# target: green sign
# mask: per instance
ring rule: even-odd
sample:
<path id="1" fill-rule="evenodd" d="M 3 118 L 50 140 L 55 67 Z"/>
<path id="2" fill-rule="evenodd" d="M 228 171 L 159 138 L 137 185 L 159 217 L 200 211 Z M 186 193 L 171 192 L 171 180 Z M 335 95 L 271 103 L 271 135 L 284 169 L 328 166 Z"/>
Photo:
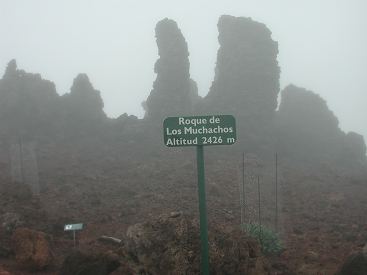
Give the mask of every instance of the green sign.
<path id="1" fill-rule="evenodd" d="M 202 275 L 209 275 L 209 256 L 208 233 L 208 227 L 206 209 L 205 177 L 204 162 L 204 146 L 211 145 L 230 145 L 236 143 L 236 131 L 235 118 L 230 115 L 213 115 L 209 116 L 174 117 L 167 117 L 163 123 L 164 141 L 165 145 L 170 147 L 191 146 L 197 146 L 197 165 L 198 187 L 199 202 L 200 224 L 201 255 Z"/>
<path id="2" fill-rule="evenodd" d="M 209 116 L 202 116 L 180 117 L 169 117 L 164 120 L 163 124 L 164 138 L 164 142 L 166 146 L 171 147 L 209 145 L 230 145 L 236 143 L 236 131 L 235 118 L 231 115 L 213 115 Z"/>
<path id="3" fill-rule="evenodd" d="M 82 230 L 83 228 L 83 224 L 81 223 L 79 224 L 68 224 L 64 226 L 64 231 L 69 231 Z"/>

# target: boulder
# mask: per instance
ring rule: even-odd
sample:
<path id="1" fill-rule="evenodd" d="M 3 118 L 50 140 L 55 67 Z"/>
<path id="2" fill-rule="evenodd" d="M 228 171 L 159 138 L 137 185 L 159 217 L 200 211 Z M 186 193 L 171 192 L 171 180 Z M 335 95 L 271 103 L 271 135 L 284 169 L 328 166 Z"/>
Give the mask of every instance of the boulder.
<path id="1" fill-rule="evenodd" d="M 17 264 L 23 268 L 30 270 L 43 270 L 52 263 L 52 257 L 49 242 L 45 233 L 37 231 L 32 230 L 27 228 L 19 228 L 15 230 L 12 236 L 12 246 L 14 251 Z"/>
<path id="2" fill-rule="evenodd" d="M 367 257 L 362 253 L 359 253 L 349 256 L 337 274 L 340 275 L 363 275 L 367 274 Z"/>
<path id="3" fill-rule="evenodd" d="M 13 274 L 5 270 L 5 268 L 0 265 L 0 275 L 11 275 Z"/>
<path id="4" fill-rule="evenodd" d="M 6 213 L 2 215 L 0 219 L 2 228 L 5 232 L 10 233 L 11 233 L 17 228 L 24 225 L 24 221 L 22 219 L 17 213 L 11 212 L 6 212 Z"/>
<path id="5" fill-rule="evenodd" d="M 53 123 L 59 115 L 58 110 L 59 95 L 57 94 L 55 86 L 52 82 L 44 79 L 38 74 L 27 73 L 23 70 L 19 70 L 15 60 L 9 61 L 9 63 L 2 79 L 0 79 L 0 134 L 16 141 L 22 136 L 39 136 L 43 134 L 50 134 L 57 130 L 57 124 Z"/>
<path id="6" fill-rule="evenodd" d="M 128 228 L 126 243 L 124 248 L 135 262 L 136 270 L 144 271 L 144 274 L 200 274 L 200 237 L 198 222 L 182 214 L 178 216 L 163 215 L 153 220 L 143 223 L 136 224 Z M 256 241 L 248 238 L 240 231 L 224 232 L 219 228 L 211 226 L 212 230 L 209 235 L 210 259 L 210 274 L 267 274 L 267 265 L 261 254 L 259 246 Z"/>

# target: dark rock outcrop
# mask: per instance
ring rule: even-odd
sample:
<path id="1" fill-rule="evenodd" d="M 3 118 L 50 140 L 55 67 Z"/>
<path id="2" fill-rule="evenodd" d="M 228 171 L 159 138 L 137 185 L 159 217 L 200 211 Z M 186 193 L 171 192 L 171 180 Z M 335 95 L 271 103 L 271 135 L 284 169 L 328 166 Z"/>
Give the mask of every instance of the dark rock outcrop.
<path id="1" fill-rule="evenodd" d="M 147 101 L 142 104 L 146 111 L 145 118 L 158 121 L 163 119 L 168 116 L 187 115 L 191 114 L 193 105 L 198 99 L 196 83 L 190 79 L 190 74 L 189 72 L 190 66 L 188 57 L 189 55 L 187 44 L 182 34 L 175 21 L 166 18 L 157 23 L 155 32 L 158 49 L 159 58 L 156 62 L 154 69 L 157 77 L 153 85 L 153 89 L 150 94 Z"/>
<path id="2" fill-rule="evenodd" d="M 258 148 L 261 143 L 266 143 L 272 129 L 273 120 L 277 104 L 277 98 L 279 90 L 279 83 L 280 71 L 277 60 L 278 48 L 278 43 L 272 40 L 270 31 L 264 24 L 256 22 L 249 18 L 228 16 L 224 15 L 219 20 L 218 24 L 219 36 L 218 38 L 220 46 L 217 56 L 217 62 L 215 72 L 215 77 L 209 92 L 205 99 L 203 110 L 208 113 L 231 114 L 236 115 L 239 132 L 239 140 L 245 140 L 246 145 L 252 149 Z"/>
<path id="3" fill-rule="evenodd" d="M 284 155 L 297 160 L 316 161 L 315 163 L 319 163 L 320 161 L 337 162 L 344 165 L 347 163 L 360 164 L 365 165 L 366 157 L 366 147 L 362 136 L 355 133 L 350 133 L 346 134 L 340 129 L 338 120 L 331 110 L 327 106 L 326 101 L 316 94 L 303 88 L 300 88 L 293 85 L 288 85 L 282 92 L 282 98 L 277 115 L 277 120 L 278 143 L 277 150 Z"/>
<path id="4" fill-rule="evenodd" d="M 69 93 L 62 96 L 63 116 L 65 120 L 65 124 L 68 129 L 67 131 L 76 131 L 96 128 L 107 118 L 103 110 L 104 104 L 99 91 L 94 89 L 87 75 L 85 74 L 79 74 L 74 80 Z"/>
<path id="5" fill-rule="evenodd" d="M 338 151 L 338 145 L 342 142 L 343 134 L 339 128 L 339 124 L 338 120 L 335 116 L 329 109 L 325 101 L 318 95 L 305 89 L 297 87 L 293 85 L 288 85 L 282 92 L 281 101 L 277 115 L 277 127 L 279 134 L 279 143 L 278 149 L 282 154 L 297 156 L 307 159 L 309 158 L 329 156 L 334 159 Z"/>
<path id="6" fill-rule="evenodd" d="M 42 79 L 39 74 L 33 74 L 17 69 L 16 61 L 12 59 L 9 63 L 2 79 L 0 79 L 0 135 L 16 142 L 20 138 L 29 139 L 33 140 L 38 138 L 66 136 L 77 134 L 80 132 L 97 128 L 107 118 L 103 110 L 103 102 L 99 91 L 95 90 L 85 74 L 79 74 L 75 79 L 70 93 L 66 94 L 61 97 L 57 94 L 54 84 L 47 80 Z"/>
<path id="7" fill-rule="evenodd" d="M 134 225 L 128 228 L 127 234 L 126 247 L 127 254 L 131 256 L 134 260 L 136 265 L 147 274 L 200 274 L 200 250 L 199 227 L 197 221 L 191 219 L 183 215 L 163 215 L 154 220 Z M 244 236 L 242 232 L 236 231 L 228 233 L 216 227 L 211 226 L 212 230 L 209 234 L 210 264 L 210 274 L 268 274 L 267 270 L 268 266 L 261 254 L 259 246 L 255 241 Z"/>
<path id="8" fill-rule="evenodd" d="M 353 132 L 348 132 L 345 138 L 345 150 L 344 155 L 347 159 L 351 159 L 364 163 L 366 163 L 366 146 L 365 141 L 363 136 L 357 133 Z"/>
<path id="9" fill-rule="evenodd" d="M 56 119 L 58 115 L 57 110 L 57 105 L 59 97 L 56 92 L 55 85 L 50 81 L 42 79 L 39 74 L 33 74 L 17 69 L 16 61 L 12 59 L 9 63 L 2 79 L 0 79 L 0 135 L 12 138 L 17 138 L 20 136 L 38 136 L 51 133 L 57 130 L 56 126 L 49 122 Z"/>
<path id="10" fill-rule="evenodd" d="M 17 264 L 22 267 L 32 271 L 33 270 L 42 270 L 52 263 L 52 258 L 49 243 L 46 236 L 43 232 L 36 231 L 26 228 L 18 228 L 14 233 L 12 237 L 12 242 Z"/>

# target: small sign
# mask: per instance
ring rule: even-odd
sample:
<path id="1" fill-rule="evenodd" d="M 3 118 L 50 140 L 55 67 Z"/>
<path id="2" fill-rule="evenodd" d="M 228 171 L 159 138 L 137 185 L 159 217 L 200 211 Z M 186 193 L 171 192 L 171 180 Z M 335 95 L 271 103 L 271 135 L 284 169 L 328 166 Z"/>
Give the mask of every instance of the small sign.
<path id="1" fill-rule="evenodd" d="M 83 228 L 83 224 L 81 223 L 77 224 L 68 224 L 64 226 L 64 231 L 69 231 L 82 230 Z"/>
<path id="2" fill-rule="evenodd" d="M 163 122 L 164 140 L 165 145 L 169 147 L 191 146 L 206 145 L 230 145 L 236 143 L 236 129 L 235 118 L 231 115 L 212 115 L 208 116 L 175 117 L 167 117 Z"/>

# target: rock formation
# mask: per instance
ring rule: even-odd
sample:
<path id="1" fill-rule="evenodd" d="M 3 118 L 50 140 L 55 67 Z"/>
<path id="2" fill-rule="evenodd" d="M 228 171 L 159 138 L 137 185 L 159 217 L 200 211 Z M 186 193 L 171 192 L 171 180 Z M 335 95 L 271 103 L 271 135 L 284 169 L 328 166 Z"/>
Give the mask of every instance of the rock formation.
<path id="1" fill-rule="evenodd" d="M 365 141 L 363 136 L 357 133 L 353 132 L 348 132 L 345 138 L 346 145 L 345 146 L 345 152 L 344 156 L 348 159 L 353 159 L 363 163 L 366 163 L 366 146 Z"/>
<path id="2" fill-rule="evenodd" d="M 12 237 L 12 241 L 16 259 L 17 264 L 22 267 L 32 271 L 37 270 L 42 270 L 50 264 L 52 260 L 51 251 L 49 246 L 49 242 L 47 241 L 46 234 L 26 228 L 18 228 L 14 233 Z"/>
<path id="3" fill-rule="evenodd" d="M 142 104 L 146 111 L 145 118 L 153 120 L 161 120 L 168 116 L 187 115 L 191 114 L 193 103 L 198 99 L 196 83 L 190 79 L 190 75 L 189 70 L 190 66 L 188 57 L 189 55 L 187 44 L 182 34 L 175 21 L 166 18 L 157 23 L 155 31 L 159 57 L 155 64 L 154 71 L 158 75 L 153 85 L 153 89 L 150 94 L 147 101 Z"/>
<path id="4" fill-rule="evenodd" d="M 60 97 L 57 93 L 54 84 L 47 80 L 42 79 L 39 74 L 33 74 L 17 69 L 16 61 L 12 59 L 9 63 L 3 77 L 0 81 L 0 135 L 9 139 L 12 143 L 17 142 L 19 138 L 26 139 L 34 139 L 67 135 L 68 136 L 76 134 L 88 130 L 98 128 L 99 124 L 107 118 L 103 110 L 103 102 L 99 91 L 95 90 L 85 74 L 81 74 L 76 77 L 71 88 L 71 92 Z"/>
<path id="5" fill-rule="evenodd" d="M 205 99 L 204 108 L 205 112 L 232 114 L 236 116 L 241 138 L 246 140 L 246 144 L 252 149 L 256 147 L 259 143 L 263 143 L 266 136 L 269 135 L 268 130 L 272 128 L 273 119 L 277 105 L 277 98 L 279 90 L 279 81 L 280 71 L 277 60 L 278 48 L 278 43 L 272 40 L 270 31 L 264 24 L 256 22 L 249 18 L 228 16 L 224 15 L 219 20 L 218 24 L 219 36 L 218 38 L 220 47 L 217 56 L 217 62 L 215 70 L 215 77 L 209 92 Z"/>
<path id="6" fill-rule="evenodd" d="M 126 254 L 133 258 L 138 266 L 148 274 L 200 274 L 200 248 L 199 227 L 197 221 L 193 220 L 185 215 L 162 215 L 153 220 L 133 225 L 128 228 L 126 244 L 124 248 Z M 268 265 L 261 254 L 259 245 L 256 241 L 245 236 L 242 232 L 235 230 L 232 232 L 225 232 L 218 226 L 211 226 L 211 232 L 209 232 L 210 268 L 210 274 L 267 274 Z"/>
<path id="7" fill-rule="evenodd" d="M 76 131 L 81 128 L 85 129 L 97 127 L 106 117 L 106 116 L 103 110 L 104 104 L 102 99 L 100 95 L 100 91 L 94 89 L 87 75 L 85 74 L 79 74 L 74 80 L 74 81 L 69 94 L 65 94 L 62 98 L 64 107 L 63 110 L 65 118 L 66 127 L 71 127 L 71 129 Z"/>
<path id="8" fill-rule="evenodd" d="M 351 133 L 345 134 L 339 127 L 338 119 L 328 107 L 325 100 L 311 91 L 291 85 L 288 85 L 282 92 L 282 98 L 277 115 L 278 149 L 284 155 L 301 160 L 308 160 L 312 161 L 321 160 L 325 161 L 364 162 L 366 158 L 366 147 L 362 136 L 355 133 Z"/>
<path id="9" fill-rule="evenodd" d="M 16 61 L 12 59 L 9 63 L 2 79 L 0 79 L 0 135 L 15 138 L 26 135 L 40 135 L 49 133 L 55 130 L 54 125 L 47 123 L 57 117 L 56 110 L 56 106 L 59 98 L 53 83 L 47 80 L 42 79 L 39 74 L 33 74 L 17 69 Z"/>
<path id="10" fill-rule="evenodd" d="M 88 78 L 87 74 L 79 74 L 74 80 L 73 85 L 70 89 L 70 93 L 63 96 L 65 101 L 65 106 L 67 115 L 72 119 L 78 118 L 81 120 L 90 120 L 97 121 L 106 118 L 103 108 L 104 104 L 99 91 L 94 89 Z"/>

